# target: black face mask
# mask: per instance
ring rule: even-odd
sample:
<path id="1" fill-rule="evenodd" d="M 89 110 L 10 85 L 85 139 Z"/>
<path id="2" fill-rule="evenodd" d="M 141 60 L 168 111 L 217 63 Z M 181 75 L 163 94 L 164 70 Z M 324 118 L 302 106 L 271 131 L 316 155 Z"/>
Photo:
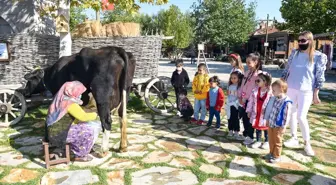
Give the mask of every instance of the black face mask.
<path id="1" fill-rule="evenodd" d="M 308 43 L 306 44 L 299 44 L 299 49 L 303 51 L 307 50 L 309 45 Z"/>

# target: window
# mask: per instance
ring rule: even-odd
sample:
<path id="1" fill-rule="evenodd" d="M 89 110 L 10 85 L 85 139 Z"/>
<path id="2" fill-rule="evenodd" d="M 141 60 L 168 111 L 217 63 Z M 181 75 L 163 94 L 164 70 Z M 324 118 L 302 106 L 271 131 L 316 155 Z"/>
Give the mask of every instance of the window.
<path id="1" fill-rule="evenodd" d="M 0 42 L 0 62 L 9 62 L 10 57 L 9 48 L 9 44 L 7 42 L 1 41 Z"/>

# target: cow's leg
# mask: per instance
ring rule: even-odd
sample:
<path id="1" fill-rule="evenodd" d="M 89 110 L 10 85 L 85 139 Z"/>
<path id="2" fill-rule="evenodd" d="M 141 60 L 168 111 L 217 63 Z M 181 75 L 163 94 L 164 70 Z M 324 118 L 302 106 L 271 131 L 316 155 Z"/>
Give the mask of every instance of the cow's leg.
<path id="1" fill-rule="evenodd" d="M 90 98 L 89 95 L 89 91 L 88 90 L 86 91 L 82 94 L 81 100 L 83 101 L 83 106 L 86 106 L 89 102 Z"/>
<path id="2" fill-rule="evenodd" d="M 126 90 L 123 90 L 122 95 L 122 101 L 118 111 L 120 124 L 121 137 L 119 150 L 121 151 L 119 152 L 126 152 L 127 150 L 127 116 L 126 112 L 127 98 L 127 94 Z"/>
<path id="3" fill-rule="evenodd" d="M 109 137 L 111 129 L 112 120 L 110 112 L 110 103 L 108 89 L 101 87 L 105 87 L 107 86 L 102 86 L 97 88 L 96 89 L 94 85 L 92 88 L 92 93 L 96 101 L 98 113 L 99 116 L 101 121 L 103 131 L 103 135 L 102 148 L 101 148 L 103 153 L 108 151 L 110 149 L 108 148 L 109 142 Z"/>

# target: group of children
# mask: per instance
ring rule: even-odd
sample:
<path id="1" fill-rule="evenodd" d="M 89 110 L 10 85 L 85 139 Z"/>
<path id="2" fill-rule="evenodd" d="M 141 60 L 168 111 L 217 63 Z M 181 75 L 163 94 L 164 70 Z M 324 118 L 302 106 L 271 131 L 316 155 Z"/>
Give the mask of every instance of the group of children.
<path id="1" fill-rule="evenodd" d="M 271 75 L 263 71 L 259 55 L 252 53 L 247 56 L 246 63 L 248 70 L 244 72 L 244 68 L 242 64 L 241 57 L 237 54 L 232 54 L 228 57 L 232 67 L 227 92 L 227 98 L 225 108 L 228 121 L 228 136 L 237 140 L 244 140 L 244 144 L 253 148 L 259 148 L 271 151 L 264 158 L 272 163 L 279 162 L 282 148 L 282 137 L 289 120 L 289 113 L 291 106 L 291 101 L 286 94 L 287 92 L 287 83 L 282 80 L 276 80 L 273 84 Z M 187 73 L 183 66 L 183 61 L 176 61 L 176 70 L 172 74 L 171 82 L 175 90 L 176 96 L 177 106 L 180 116 L 186 120 L 199 125 L 206 125 L 211 127 L 214 115 L 216 118 L 216 123 L 215 128 L 219 131 L 221 122 L 220 113 L 225 103 L 224 91 L 219 87 L 220 81 L 218 76 L 208 77 L 206 65 L 202 63 L 199 66 L 192 83 L 192 91 L 195 97 L 194 108 L 191 104 L 187 97 L 187 86 L 190 81 Z M 242 119 L 244 128 L 243 135 L 239 135 L 240 129 L 240 119 Z M 209 111 L 209 121 L 205 122 L 207 111 Z M 256 131 L 256 141 L 254 141 L 254 134 Z M 265 139 L 262 142 L 262 133 Z"/>

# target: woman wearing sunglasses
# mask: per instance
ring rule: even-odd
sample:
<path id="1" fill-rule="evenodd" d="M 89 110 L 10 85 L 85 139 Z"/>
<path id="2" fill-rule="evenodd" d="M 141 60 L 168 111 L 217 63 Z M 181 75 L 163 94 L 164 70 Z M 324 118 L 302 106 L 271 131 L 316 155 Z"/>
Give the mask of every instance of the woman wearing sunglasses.
<path id="1" fill-rule="evenodd" d="M 314 156 L 314 152 L 310 143 L 310 134 L 307 116 L 311 103 L 318 104 L 321 102 L 318 95 L 320 89 L 325 79 L 324 70 L 325 72 L 327 61 L 327 56 L 319 51 L 315 51 L 315 45 L 312 32 L 307 31 L 299 34 L 298 49 L 294 49 L 289 57 L 287 66 L 283 73 L 282 79 L 288 82 L 288 96 L 293 102 L 290 118 L 290 126 L 292 138 L 283 144 L 287 147 L 299 147 L 299 142 L 297 138 L 297 123 L 299 123 L 300 128 L 304 141 L 305 147 L 304 149 L 307 155 Z"/>

